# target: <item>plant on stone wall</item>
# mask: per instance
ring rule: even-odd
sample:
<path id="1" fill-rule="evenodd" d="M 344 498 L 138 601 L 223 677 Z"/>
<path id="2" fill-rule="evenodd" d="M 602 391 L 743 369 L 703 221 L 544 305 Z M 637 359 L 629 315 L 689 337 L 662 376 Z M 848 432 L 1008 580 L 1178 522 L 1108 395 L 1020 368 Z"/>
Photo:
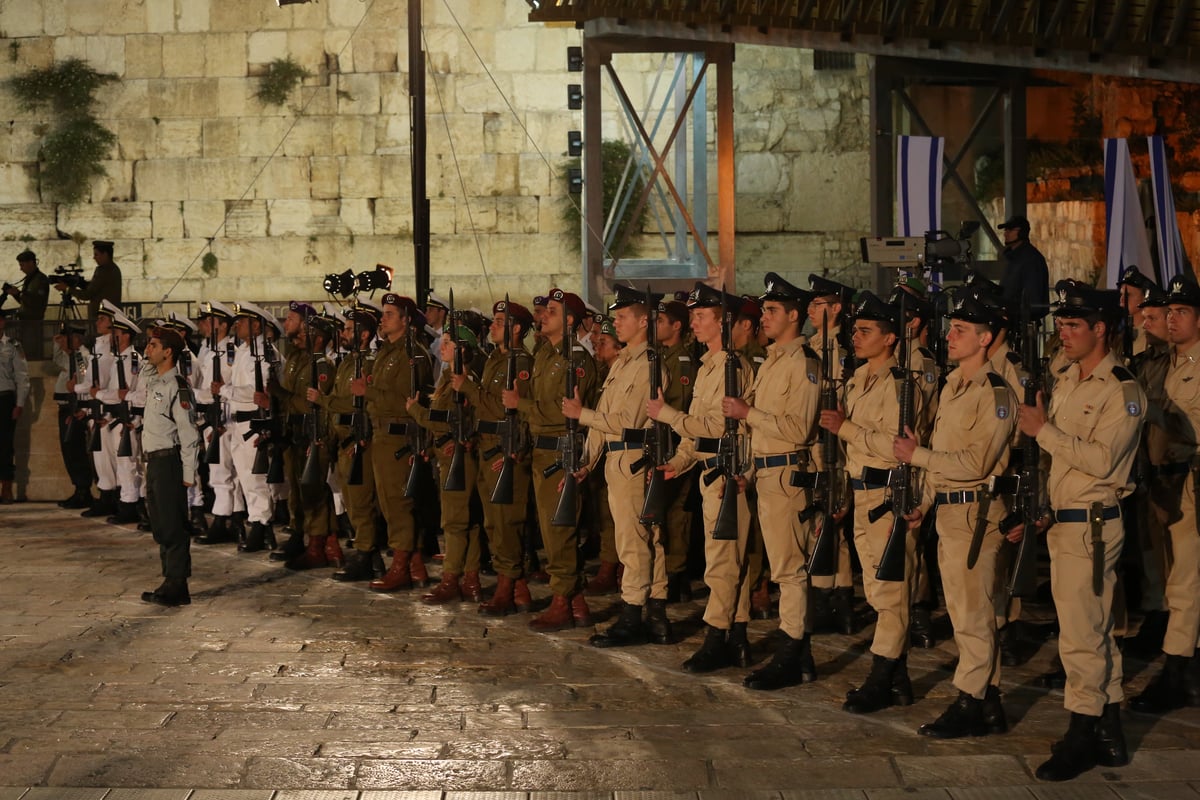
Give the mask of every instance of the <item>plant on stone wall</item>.
<path id="1" fill-rule="evenodd" d="M 601 145 L 601 173 L 603 180 L 603 217 L 607 219 L 615 203 L 619 200 L 618 194 L 632 152 L 628 143 L 618 140 L 604 140 Z M 612 242 L 620 242 L 628 229 L 633 232 L 624 253 L 614 254 L 622 258 L 637 255 L 637 233 L 642 229 L 648 213 L 648 203 L 635 220 L 633 216 L 637 198 L 645 184 L 645 173 L 636 167 L 633 181 L 637 184 L 617 224 Z M 580 230 L 581 220 L 580 196 L 568 194 L 562 209 L 562 219 L 567 226 L 574 249 L 579 250 L 582 246 L 581 237 L 575 233 Z M 565 184 L 568 180 L 570 170 L 581 168 L 581 159 L 575 158 L 563 163 L 558 173 Z"/>
<path id="2" fill-rule="evenodd" d="M 212 277 L 217 275 L 218 265 L 218 258 L 213 252 L 209 251 L 204 254 L 201 261 L 201 271 L 207 276 Z"/>
<path id="3" fill-rule="evenodd" d="M 312 76 L 310 72 L 289 57 L 274 60 L 267 65 L 267 70 L 260 79 L 260 85 L 255 95 L 263 104 L 283 106 L 291 92 L 299 85 L 301 81 Z"/>
<path id="4" fill-rule="evenodd" d="M 91 178 L 106 175 L 103 163 L 116 140 L 115 134 L 100 123 L 93 113 L 97 91 L 103 86 L 118 80 L 116 75 L 98 72 L 82 60 L 71 58 L 45 68 L 38 68 L 8 79 L 5 86 L 16 96 L 20 109 L 27 111 L 49 110 L 54 120 L 38 133 L 44 136 L 39 156 L 42 164 L 40 179 L 43 191 L 65 203 L 75 203 L 85 198 Z"/>

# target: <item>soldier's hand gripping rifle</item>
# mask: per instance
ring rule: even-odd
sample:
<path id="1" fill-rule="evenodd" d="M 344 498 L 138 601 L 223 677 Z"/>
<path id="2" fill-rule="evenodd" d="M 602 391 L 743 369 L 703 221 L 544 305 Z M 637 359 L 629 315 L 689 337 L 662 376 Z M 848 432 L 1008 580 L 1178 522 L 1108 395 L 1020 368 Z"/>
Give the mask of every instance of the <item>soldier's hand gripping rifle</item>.
<path id="1" fill-rule="evenodd" d="M 436 443 L 439 447 L 447 441 L 453 441 L 453 449 L 443 488 L 444 491 L 464 491 L 466 487 L 465 466 L 465 458 L 468 434 L 466 425 L 465 398 L 461 392 L 453 391 L 451 407 L 447 412 L 430 411 L 430 420 L 449 422 L 450 431 L 447 437 L 440 438 Z M 449 294 L 449 333 L 453 349 L 452 364 L 453 375 L 462 375 L 464 371 L 464 361 L 458 332 L 461 316 L 455 308 L 452 288 Z"/>
<path id="2" fill-rule="evenodd" d="M 322 416 L 320 407 L 317 402 L 310 401 L 308 410 L 305 416 L 305 430 L 308 441 L 308 448 L 300 482 L 301 486 L 317 486 L 324 480 L 325 476 L 320 455 L 323 444 Z M 311 354 L 309 389 L 319 390 L 319 376 L 318 364 L 320 356 L 313 346 L 313 327 L 308 325 L 308 342 Z"/>
<path id="3" fill-rule="evenodd" d="M 1037 594 L 1037 556 L 1038 522 L 1042 515 L 1040 463 L 1040 448 L 1035 437 L 1021 433 L 1020 440 L 1022 458 L 1019 471 L 1014 512 L 1001 523 L 1001 530 L 1007 531 L 1018 525 L 1022 526 L 1023 536 L 1019 545 L 1008 588 L 1009 597 L 1031 598 Z M 1028 376 L 1024 384 L 1024 405 L 1036 406 L 1043 386 L 1038 349 L 1038 327 L 1028 304 L 1022 304 L 1022 360 Z"/>
<path id="4" fill-rule="evenodd" d="M 90 452 L 102 452 L 102 432 L 104 428 L 104 420 L 103 403 L 94 391 L 90 404 L 90 414 L 93 424 L 88 448 Z M 94 346 L 91 361 L 91 389 L 98 391 L 100 387 L 100 356 Z"/>
<path id="5" fill-rule="evenodd" d="M 363 484 L 364 476 L 363 461 L 369 435 L 365 411 L 365 396 L 355 394 L 352 399 L 353 409 L 351 416 L 350 435 L 341 444 L 341 448 L 354 447 L 347 481 L 349 485 L 359 486 Z M 351 312 L 353 320 L 353 333 L 354 381 L 361 380 L 363 369 L 363 350 L 357 312 Z"/>
<path id="6" fill-rule="evenodd" d="M 211 438 L 205 454 L 205 460 L 208 465 L 219 464 L 221 460 L 220 440 L 222 431 L 220 426 L 221 418 L 221 403 L 219 397 L 215 396 L 206 413 L 206 422 L 211 432 Z M 209 344 L 212 354 L 213 363 L 212 382 L 223 383 L 221 367 L 222 355 L 218 350 L 218 327 L 217 320 L 213 313 L 213 306 L 209 304 L 210 333 Z"/>
<path id="7" fill-rule="evenodd" d="M 520 437 L 520 429 L 517 409 L 505 409 L 500 446 L 503 453 L 503 461 L 497 481 L 490 499 L 493 504 L 512 504 L 514 500 L 514 477 L 521 446 Z M 508 348 L 505 383 L 505 389 L 511 392 L 515 387 L 517 368 L 517 353 L 512 341 L 513 325 L 512 316 L 509 310 L 509 296 L 505 296 L 504 346 Z M 489 460 L 498 453 L 494 449 L 483 455 Z"/>
<path id="8" fill-rule="evenodd" d="M 890 470 L 889 481 L 889 497 L 884 503 L 868 512 L 869 521 L 874 522 L 890 511 L 893 517 L 892 526 L 876 571 L 876 580 L 896 582 L 905 580 L 905 566 L 908 523 L 905 517 L 915 506 L 915 491 L 913 469 L 910 464 L 901 463 Z M 901 384 L 899 402 L 898 436 L 905 437 L 913 425 L 915 389 L 913 375 L 909 367 L 907 332 L 907 293 L 901 290 L 900 295 L 899 321 L 897 328 L 897 349 Z"/>
<path id="9" fill-rule="evenodd" d="M 640 516 L 641 525 L 663 524 L 670 499 L 668 482 L 659 466 L 667 463 L 671 456 L 671 431 L 669 425 L 654 420 L 644 435 L 642 457 L 631 466 L 631 473 L 636 474 L 643 469 L 647 470 L 647 475 L 643 505 Z M 662 376 L 657 333 L 658 305 L 647 285 L 645 297 L 648 312 L 647 325 L 647 357 L 649 368 L 649 399 L 657 399 L 662 390 Z"/>
<path id="10" fill-rule="evenodd" d="M 719 442 L 716 466 L 702 477 L 704 485 L 710 485 L 721 476 L 726 480 L 714 528 L 711 534 L 714 540 L 736 540 L 738 533 L 738 520 L 737 497 L 740 489 L 737 481 L 744 469 L 742 454 L 742 438 L 740 432 L 740 420 L 726 415 L 722 435 Z M 723 286 L 722 342 L 725 356 L 724 371 L 725 397 L 741 397 L 741 391 L 739 370 L 740 366 L 739 356 L 732 343 L 733 313 Z"/>
<path id="11" fill-rule="evenodd" d="M 270 468 L 270 450 L 272 434 L 272 421 L 269 411 L 260 407 L 255 418 L 250 420 L 250 428 L 243 437 L 246 441 L 257 435 L 256 450 L 251 472 L 255 475 L 266 475 Z M 255 396 L 263 394 L 265 390 L 265 381 L 263 373 L 263 358 L 257 347 L 257 338 L 251 329 L 249 340 L 251 356 L 254 362 Z"/>
<path id="12" fill-rule="evenodd" d="M 420 471 L 423 467 L 427 441 L 425 429 L 414 421 L 405 424 L 408 443 L 395 452 L 395 457 L 399 459 L 406 456 L 411 456 L 412 464 L 403 494 L 404 498 L 413 498 L 419 494 Z M 411 392 L 420 400 L 424 388 L 421 383 L 421 378 L 417 355 L 413 342 L 411 326 L 405 335 L 405 348 L 409 363 Z"/>
<path id="13" fill-rule="evenodd" d="M 549 477 L 560 470 L 564 472 L 563 485 L 552 522 L 554 526 L 573 527 L 577 524 L 579 488 L 576 474 L 579 470 L 583 443 L 578 420 L 569 417 L 565 419 L 566 433 L 559 438 L 559 454 L 557 462 L 543 471 L 544 477 Z M 563 345 L 563 357 L 566 363 L 564 396 L 569 399 L 574 398 L 578 390 L 576 367 L 573 357 L 575 336 L 568 322 L 568 311 L 565 298 L 562 303 Z"/>
<path id="14" fill-rule="evenodd" d="M 80 433 L 80 421 L 77 417 L 79 408 L 78 393 L 73 390 L 68 393 L 68 415 L 66 419 L 62 437 L 64 443 L 74 442 Z M 72 344 L 73 336 L 65 322 L 60 330 L 65 340 L 64 352 L 66 353 L 68 362 L 68 376 L 72 380 L 81 373 L 82 362 L 79 352 Z"/>
<path id="15" fill-rule="evenodd" d="M 840 448 L 837 435 L 831 431 L 822 429 L 820 442 L 822 462 L 822 470 L 808 473 L 797 472 L 792 475 L 792 486 L 812 488 L 812 503 L 800 513 L 800 521 L 806 522 L 820 515 L 814 543 L 807 565 L 808 574 L 816 576 L 830 576 L 836 574 L 838 558 L 838 538 L 839 526 L 834 516 L 842 511 L 846 501 L 846 486 L 844 473 L 839 464 Z M 824 336 L 821 356 L 822 370 L 822 384 L 819 407 L 821 411 L 837 411 L 839 404 L 836 378 L 832 375 L 834 342 L 829 330 L 828 311 L 824 317 Z"/>

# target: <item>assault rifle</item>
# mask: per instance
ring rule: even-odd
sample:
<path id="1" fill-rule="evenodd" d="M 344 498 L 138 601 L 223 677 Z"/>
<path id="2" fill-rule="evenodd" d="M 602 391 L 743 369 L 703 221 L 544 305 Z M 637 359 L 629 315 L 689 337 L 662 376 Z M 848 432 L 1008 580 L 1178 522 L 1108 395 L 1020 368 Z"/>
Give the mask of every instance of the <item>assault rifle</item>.
<path id="1" fill-rule="evenodd" d="M 268 409 L 259 408 L 256 417 L 250 420 L 250 428 L 243 437 L 247 442 L 252 436 L 257 436 L 256 451 L 251 473 L 255 475 L 266 475 L 270 470 L 270 449 L 272 434 L 272 419 Z M 257 347 L 257 337 L 251 328 L 249 342 L 251 357 L 254 361 L 254 383 L 256 396 L 266 391 L 262 363 L 263 358 Z"/>
<path id="2" fill-rule="evenodd" d="M 667 463 L 671 456 L 671 431 L 669 425 L 654 420 L 644 434 L 642 457 L 631 466 L 631 473 L 636 474 L 643 469 L 647 470 L 647 475 L 643 505 L 640 516 L 640 523 L 647 526 L 664 523 L 670 498 L 668 482 L 659 466 Z M 662 389 L 661 367 L 657 333 L 658 305 L 647 285 L 645 297 L 648 312 L 647 327 L 647 357 L 649 368 L 649 399 L 657 399 Z"/>
<path id="3" fill-rule="evenodd" d="M 103 403 L 96 395 L 90 402 L 90 415 L 93 421 L 93 426 L 88 448 L 90 452 L 102 452 L 102 432 L 105 426 L 104 422 Z M 100 357 L 97 351 L 98 342 L 93 346 L 91 370 L 92 377 L 91 388 L 98 390 L 100 386 Z"/>
<path id="4" fill-rule="evenodd" d="M 837 434 L 822 428 L 820 440 L 822 464 L 821 471 L 807 473 L 797 472 L 792 475 L 792 486 L 812 488 L 812 503 L 800 513 L 800 520 L 805 523 L 819 514 L 820 519 L 813 547 L 806 567 L 811 576 L 829 576 L 837 573 L 839 526 L 834 517 L 846 505 L 844 472 L 839 466 L 840 449 Z M 822 368 L 822 382 L 819 407 L 821 411 L 836 411 L 838 407 L 837 380 L 832 376 L 834 343 L 830 334 L 827 310 L 824 316 L 821 360 Z"/>
<path id="5" fill-rule="evenodd" d="M 1007 531 L 1018 525 L 1022 525 L 1023 537 L 1019 545 L 1008 588 L 1009 597 L 1032 598 L 1037 593 L 1037 548 L 1038 530 L 1036 525 L 1042 513 L 1041 499 L 1040 448 L 1035 437 L 1022 433 L 1020 437 L 1021 461 L 1018 477 L 1014 512 L 1001 523 L 1001 530 Z M 1023 400 L 1025 405 L 1036 406 L 1038 394 L 1043 386 L 1038 349 L 1038 322 L 1032 316 L 1029 304 L 1022 304 L 1022 360 L 1028 376 L 1025 382 Z"/>
<path id="6" fill-rule="evenodd" d="M 305 463 L 300 481 L 301 486 L 317 486 L 325 479 L 325 472 L 322 468 L 320 452 L 323 445 L 322 414 L 318 403 L 310 401 L 308 410 L 305 416 L 305 432 L 308 439 L 308 446 Z M 313 327 L 309 324 L 307 338 L 311 356 L 309 389 L 319 390 L 319 378 L 318 363 L 320 356 L 316 351 L 314 345 Z"/>
<path id="7" fill-rule="evenodd" d="M 81 421 L 76 418 L 79 406 L 78 395 L 76 391 L 70 391 L 68 401 L 68 412 L 62 437 L 64 443 L 74 442 L 80 431 L 79 425 Z M 67 325 L 63 324 L 61 332 L 65 340 L 65 351 L 68 361 L 68 374 L 72 379 L 80 374 L 83 363 L 78 350 L 72 344 L 72 334 Z"/>
<path id="8" fill-rule="evenodd" d="M 219 398 L 214 396 L 211 404 L 206 412 L 206 422 L 212 434 L 205 456 L 206 463 L 210 465 L 219 464 L 221 460 L 220 438 L 221 404 Z M 218 343 L 219 329 L 216 316 L 213 315 L 213 308 L 211 303 L 208 308 L 210 324 L 209 346 L 212 351 L 213 366 L 212 377 L 212 382 L 222 382 L 222 372 L 221 367 L 222 355 L 218 350 Z"/>
<path id="9" fill-rule="evenodd" d="M 575 474 L 579 471 L 583 444 L 577 419 L 565 418 L 566 431 L 559 439 L 559 459 L 543 471 L 543 477 L 549 477 L 560 470 L 564 471 L 563 486 L 552 522 L 554 526 L 574 527 L 578 521 L 579 485 Z M 569 326 L 567 303 L 562 301 L 563 357 L 566 363 L 564 396 L 569 399 L 574 397 L 578 388 L 576 368 L 573 356 L 575 340 L 574 330 Z"/>
<path id="10" fill-rule="evenodd" d="M 133 456 L 132 441 L 132 427 L 131 420 L 132 414 L 130 404 L 127 399 L 121 399 L 118 404 L 120 408 L 119 416 L 117 420 L 123 426 L 116 456 L 128 458 Z M 128 377 L 125 371 L 124 357 L 118 353 L 114 352 L 116 361 L 118 384 L 118 389 L 123 392 L 129 389 Z M 114 332 L 113 339 L 113 345 L 114 351 L 119 347 L 118 337 Z M 137 356 L 131 353 L 131 359 Z"/>
<path id="11" fill-rule="evenodd" d="M 341 443 L 341 448 L 353 446 L 350 469 L 347 481 L 348 485 L 360 486 L 364 483 L 363 462 L 366 445 L 369 438 L 365 409 L 365 396 L 353 395 L 353 406 L 349 437 Z M 357 312 L 351 312 L 353 315 L 353 334 L 354 380 L 361 380 L 363 371 L 363 352 Z"/>
<path id="12" fill-rule="evenodd" d="M 740 490 L 736 479 L 743 473 L 742 444 L 739 419 L 726 416 L 723 433 L 719 440 L 717 465 L 702 477 L 705 485 L 711 485 L 718 477 L 724 477 L 726 481 L 714 528 L 711 534 L 714 540 L 737 540 L 738 530 L 737 496 Z M 732 339 L 733 315 L 728 296 L 722 286 L 723 304 L 722 329 L 722 343 L 725 354 L 724 375 L 725 397 L 740 397 L 739 355 L 734 348 Z"/>
<path id="13" fill-rule="evenodd" d="M 889 471 L 889 497 L 879 506 L 868 511 L 868 519 L 873 523 L 889 512 L 893 515 L 892 526 L 876 571 L 876 580 L 896 582 L 905 580 L 905 565 L 908 522 L 904 517 L 915 507 L 913 467 L 908 464 L 901 463 Z M 898 436 L 907 436 L 907 429 L 912 428 L 914 417 L 915 389 L 913 375 L 909 367 L 907 328 L 907 293 L 901 290 L 899 299 L 900 304 L 897 334 L 898 369 L 901 380 L 899 407 Z"/>
<path id="14" fill-rule="evenodd" d="M 500 439 L 504 458 L 497 481 L 490 499 L 493 504 L 512 504 L 514 500 L 514 477 L 520 449 L 520 429 L 517 409 L 506 409 Z M 505 389 L 511 392 L 515 387 L 517 368 L 517 352 L 512 340 L 513 326 L 512 316 L 509 310 L 510 301 L 507 293 L 505 299 L 504 346 L 508 348 L 505 382 Z M 498 452 L 493 450 L 485 454 L 485 458 L 490 459 Z"/>
<path id="15" fill-rule="evenodd" d="M 424 429 L 413 420 L 406 424 L 408 443 L 395 452 L 395 458 L 399 459 L 407 455 L 412 458 L 412 464 L 403 494 L 404 498 L 413 498 L 419 494 L 420 476 L 419 470 L 423 467 L 425 451 L 427 447 L 427 438 Z M 421 383 L 417 354 L 413 342 L 411 325 L 405 335 L 405 350 L 409 362 L 411 391 L 419 400 L 424 388 Z"/>
<path id="16" fill-rule="evenodd" d="M 449 436 L 440 438 L 437 443 L 439 447 L 447 441 L 453 440 L 453 451 L 443 487 L 443 491 L 464 491 L 466 487 L 465 466 L 468 433 L 466 424 L 465 397 L 461 392 L 453 391 L 451 407 L 448 411 L 440 412 L 431 410 L 429 419 L 447 422 L 450 428 Z M 464 371 L 464 362 L 458 330 L 462 315 L 455 308 L 452 288 L 449 293 L 449 332 L 453 350 L 452 372 L 456 375 L 462 375 Z"/>

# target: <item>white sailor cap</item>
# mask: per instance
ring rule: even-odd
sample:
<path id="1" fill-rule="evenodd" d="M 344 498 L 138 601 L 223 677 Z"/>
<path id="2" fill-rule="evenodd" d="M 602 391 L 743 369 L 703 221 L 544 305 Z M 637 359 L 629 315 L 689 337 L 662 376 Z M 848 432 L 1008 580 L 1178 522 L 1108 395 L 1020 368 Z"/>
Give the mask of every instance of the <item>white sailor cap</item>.
<path id="1" fill-rule="evenodd" d="M 172 310 L 169 320 L 165 323 L 167 327 L 173 327 L 179 329 L 188 331 L 192 333 L 197 333 L 199 329 L 195 322 L 186 316 Z"/>
<path id="2" fill-rule="evenodd" d="M 270 325 L 275 328 L 278 333 L 282 334 L 282 327 L 276 318 L 269 312 L 257 305 L 249 302 L 235 303 L 235 309 L 238 316 L 256 316 L 265 323 Z"/>
<path id="3" fill-rule="evenodd" d="M 209 316 L 219 316 L 231 321 L 235 318 L 236 312 L 228 306 L 218 301 L 211 300 L 201 305 L 200 317 Z"/>
<path id="4" fill-rule="evenodd" d="M 141 333 L 140 327 L 122 313 L 118 311 L 113 314 L 113 327 L 119 328 L 127 331 L 132 334 L 136 335 Z"/>
<path id="5" fill-rule="evenodd" d="M 120 308 L 107 299 L 102 299 L 98 313 L 107 315 L 115 319 L 117 315 L 122 314 Z"/>
<path id="6" fill-rule="evenodd" d="M 444 298 L 440 297 L 437 293 L 430 289 L 427 295 L 424 307 L 428 307 L 432 306 L 446 310 L 449 310 L 449 303 Z"/>

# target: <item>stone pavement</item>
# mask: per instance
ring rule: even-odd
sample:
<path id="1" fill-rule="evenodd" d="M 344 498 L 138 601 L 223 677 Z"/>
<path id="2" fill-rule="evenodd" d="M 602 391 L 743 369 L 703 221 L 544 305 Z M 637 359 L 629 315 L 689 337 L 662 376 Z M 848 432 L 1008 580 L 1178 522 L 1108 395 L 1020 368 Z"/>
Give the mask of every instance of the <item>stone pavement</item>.
<path id="1" fill-rule="evenodd" d="M 527 630 L 527 616 L 481 619 L 469 604 L 453 609 L 423 607 L 414 593 L 385 596 L 330 580 L 328 569 L 293 574 L 260 555 L 240 556 L 229 546 L 194 548 L 193 604 L 176 610 L 140 603 L 139 593 L 158 584 L 156 549 L 148 535 L 85 520 L 46 504 L 20 504 L 0 512 L 0 800 L 685 800 L 798 800 L 802 798 L 1188 798 L 1200 800 L 1200 710 L 1181 711 L 1162 719 L 1126 713 L 1133 763 L 1124 769 L 1096 769 L 1069 785 L 1037 784 L 1031 773 L 1067 724 L 1059 693 L 1032 688 L 1031 679 L 1050 664 L 1050 644 L 1005 679 L 1012 732 L 1004 736 L 946 743 L 918 737 L 914 728 L 936 716 L 956 694 L 949 682 L 952 645 L 911 653 L 910 668 L 919 700 L 911 707 L 858 718 L 840 711 L 841 697 L 867 672 L 866 637 L 819 636 L 814 645 L 821 681 L 773 694 L 744 691 L 739 669 L 693 678 L 677 668 L 700 641 L 700 602 L 671 607 L 683 643 L 622 650 L 593 650 L 584 629 L 545 637 Z M 1137 691 L 1156 668 L 1129 661 L 1130 689 Z M 775 622 L 753 622 L 750 629 L 759 654 Z M 602 618 L 611 617 L 615 596 L 594 604 Z"/>

